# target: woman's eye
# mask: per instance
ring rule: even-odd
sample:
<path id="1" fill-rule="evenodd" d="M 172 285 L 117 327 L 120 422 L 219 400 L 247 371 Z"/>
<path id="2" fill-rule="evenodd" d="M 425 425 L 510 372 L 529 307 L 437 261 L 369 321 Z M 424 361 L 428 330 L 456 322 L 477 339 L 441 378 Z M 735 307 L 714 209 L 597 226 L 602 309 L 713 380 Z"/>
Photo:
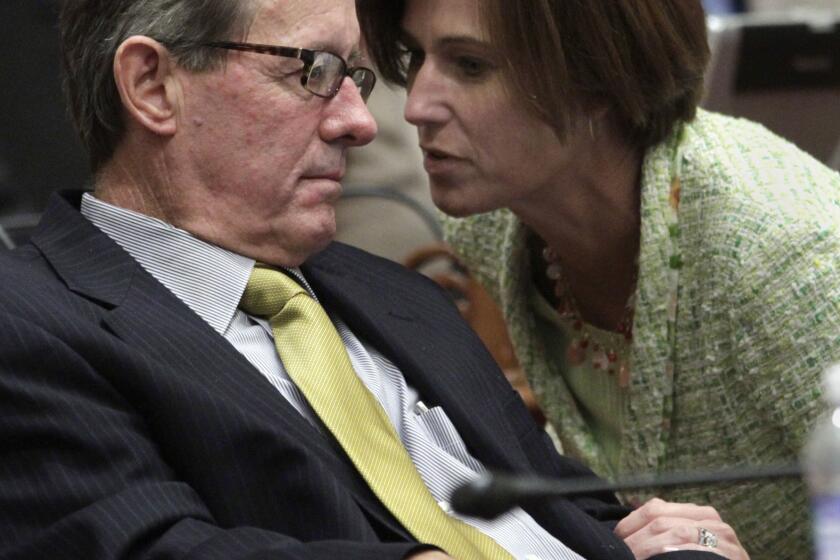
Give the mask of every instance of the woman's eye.
<path id="1" fill-rule="evenodd" d="M 483 60 L 474 57 L 464 56 L 460 56 L 455 59 L 456 66 L 462 74 L 468 77 L 480 77 L 484 74 L 491 68 L 491 64 Z"/>

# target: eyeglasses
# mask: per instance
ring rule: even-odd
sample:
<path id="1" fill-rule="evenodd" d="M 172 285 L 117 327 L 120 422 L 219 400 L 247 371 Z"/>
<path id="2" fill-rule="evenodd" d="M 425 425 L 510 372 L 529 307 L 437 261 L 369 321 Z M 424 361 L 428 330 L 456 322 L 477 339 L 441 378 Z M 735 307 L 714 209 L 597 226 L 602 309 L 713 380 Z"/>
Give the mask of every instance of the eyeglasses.
<path id="1" fill-rule="evenodd" d="M 362 98 L 366 102 L 376 84 L 376 76 L 371 69 L 361 66 L 348 68 L 346 61 L 341 57 L 330 52 L 300 48 L 233 42 L 209 42 L 202 45 L 208 47 L 251 52 L 301 60 L 304 64 L 301 85 L 308 91 L 321 98 L 331 98 L 337 95 L 345 77 L 350 76 L 357 88 Z"/>

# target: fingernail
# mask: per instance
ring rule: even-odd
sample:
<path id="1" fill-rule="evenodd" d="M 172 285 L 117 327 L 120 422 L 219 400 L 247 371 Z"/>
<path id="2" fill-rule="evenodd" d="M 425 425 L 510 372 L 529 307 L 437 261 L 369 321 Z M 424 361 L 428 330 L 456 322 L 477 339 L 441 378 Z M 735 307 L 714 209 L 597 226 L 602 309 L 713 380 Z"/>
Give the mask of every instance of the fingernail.
<path id="1" fill-rule="evenodd" d="M 666 546 L 664 547 L 663 548 L 663 552 L 674 552 L 682 550 L 678 547 L 672 546 Z"/>

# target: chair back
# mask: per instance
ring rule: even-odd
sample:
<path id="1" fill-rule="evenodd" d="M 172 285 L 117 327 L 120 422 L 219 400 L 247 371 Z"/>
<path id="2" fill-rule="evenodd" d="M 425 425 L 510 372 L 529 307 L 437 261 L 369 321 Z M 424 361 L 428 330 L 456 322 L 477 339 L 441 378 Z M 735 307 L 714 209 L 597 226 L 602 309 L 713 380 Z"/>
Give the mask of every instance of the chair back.
<path id="1" fill-rule="evenodd" d="M 337 232 L 336 239 L 398 262 L 403 262 L 414 250 L 439 242 L 442 238 L 442 232 L 433 208 L 418 199 L 395 187 L 382 187 L 354 185 L 344 185 L 343 195 L 336 206 Z"/>
<path id="2" fill-rule="evenodd" d="M 7 234 L 2 226 L 0 226 L 0 247 L 7 249 L 13 249 L 15 245 L 10 236 Z"/>
<path id="3" fill-rule="evenodd" d="M 833 168 L 840 169 L 840 54 L 840 12 L 825 10 L 797 11 L 747 14 L 708 18 L 712 55 L 702 107 L 759 122 Z"/>
<path id="4" fill-rule="evenodd" d="M 0 216 L 0 247 L 11 249 L 27 241 L 37 225 L 40 219 L 40 214 L 36 213 L 21 213 L 4 216 Z"/>
<path id="5" fill-rule="evenodd" d="M 451 295 L 462 315 L 483 342 L 513 388 L 519 393 L 532 416 L 540 426 L 545 425 L 546 419 L 518 361 L 501 311 L 490 295 L 474 277 L 472 277 L 449 246 L 441 242 L 416 249 L 404 262 L 405 266 L 427 275 L 435 281 Z"/>

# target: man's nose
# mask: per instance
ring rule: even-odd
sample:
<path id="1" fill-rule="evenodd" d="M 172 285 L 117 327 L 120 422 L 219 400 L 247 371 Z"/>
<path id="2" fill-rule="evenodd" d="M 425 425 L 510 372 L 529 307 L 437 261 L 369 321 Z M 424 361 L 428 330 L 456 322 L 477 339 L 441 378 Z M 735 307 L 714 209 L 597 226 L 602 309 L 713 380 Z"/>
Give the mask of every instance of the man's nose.
<path id="1" fill-rule="evenodd" d="M 349 146 L 360 146 L 370 143 L 377 134 L 377 124 L 364 101 L 358 88 L 350 77 L 345 77 L 336 96 L 329 101 L 331 112 L 327 118 L 322 122 L 322 137 L 326 142 L 340 141 Z"/>

